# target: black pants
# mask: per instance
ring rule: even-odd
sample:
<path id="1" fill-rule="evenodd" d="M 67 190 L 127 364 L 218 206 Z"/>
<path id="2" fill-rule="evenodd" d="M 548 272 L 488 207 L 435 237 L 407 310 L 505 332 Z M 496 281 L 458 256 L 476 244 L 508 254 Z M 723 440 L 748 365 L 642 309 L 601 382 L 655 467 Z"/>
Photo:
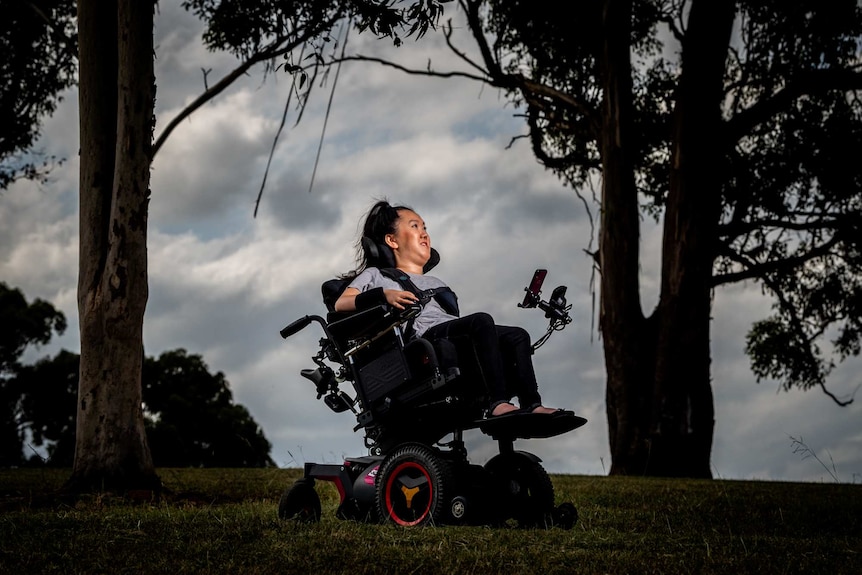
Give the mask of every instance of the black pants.
<path id="1" fill-rule="evenodd" d="M 431 341 L 442 339 L 448 339 L 454 343 L 459 356 L 468 357 L 475 354 L 480 372 L 490 396 L 490 410 L 517 395 L 521 407 L 530 409 L 541 404 L 541 400 L 532 361 L 532 351 L 529 335 L 523 328 L 497 325 L 488 313 L 476 313 L 467 316 L 439 324 L 428 329 L 422 337 Z"/>

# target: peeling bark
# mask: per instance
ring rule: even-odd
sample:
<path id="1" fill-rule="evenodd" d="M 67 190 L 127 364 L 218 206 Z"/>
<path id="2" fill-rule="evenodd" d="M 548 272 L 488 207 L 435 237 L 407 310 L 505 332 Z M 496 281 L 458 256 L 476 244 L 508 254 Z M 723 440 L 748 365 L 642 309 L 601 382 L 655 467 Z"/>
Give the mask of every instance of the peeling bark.
<path id="1" fill-rule="evenodd" d="M 147 279 L 146 225 L 149 196 L 149 171 L 155 89 L 153 65 L 153 2 L 78 1 L 80 82 L 80 235 L 78 299 L 81 348 L 80 377 L 74 466 L 67 487 L 77 491 L 160 489 L 147 443 L 143 420 L 141 377 L 143 355 L 142 324 L 148 296 Z"/>

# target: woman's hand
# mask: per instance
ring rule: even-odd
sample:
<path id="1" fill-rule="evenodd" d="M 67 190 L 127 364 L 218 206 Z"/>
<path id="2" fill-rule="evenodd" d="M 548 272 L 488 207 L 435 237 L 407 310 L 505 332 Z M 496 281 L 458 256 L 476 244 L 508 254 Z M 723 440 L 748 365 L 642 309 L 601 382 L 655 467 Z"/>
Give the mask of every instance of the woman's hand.
<path id="1" fill-rule="evenodd" d="M 405 308 L 415 304 L 419 301 L 416 295 L 411 292 L 394 289 L 383 289 L 383 295 L 387 304 L 399 310 L 404 310 Z M 357 311 L 356 299 L 360 292 L 355 288 L 348 287 L 337 300 L 334 305 L 335 311 L 344 312 Z M 374 288 L 379 291 L 382 288 Z"/>
<path id="2" fill-rule="evenodd" d="M 406 307 L 417 303 L 418 299 L 416 295 L 411 292 L 391 289 L 384 289 L 384 294 L 388 304 L 397 309 L 402 310 Z"/>

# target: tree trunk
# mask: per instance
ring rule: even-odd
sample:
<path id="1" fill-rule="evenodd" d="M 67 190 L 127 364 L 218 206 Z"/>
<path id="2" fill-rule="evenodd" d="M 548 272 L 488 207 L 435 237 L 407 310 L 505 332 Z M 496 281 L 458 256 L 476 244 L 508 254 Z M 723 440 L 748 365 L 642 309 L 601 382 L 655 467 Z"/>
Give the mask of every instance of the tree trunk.
<path id="1" fill-rule="evenodd" d="M 684 53 L 683 70 L 673 116 L 673 143 L 669 193 L 665 213 L 662 259 L 662 280 L 658 307 L 650 318 L 644 318 L 639 304 L 637 283 L 639 227 L 637 217 L 638 203 L 631 164 L 625 155 L 631 115 L 630 64 L 627 46 L 629 3 L 607 3 L 603 78 L 606 98 L 602 149 L 604 176 L 602 225 L 600 251 L 602 275 L 601 321 L 607 372 L 607 407 L 612 464 L 611 473 L 662 476 L 711 477 L 710 461 L 714 424 L 714 409 L 710 378 L 710 352 L 709 343 L 712 267 L 720 205 L 717 175 L 722 157 L 720 104 L 725 57 L 734 15 L 734 2 L 692 2 Z"/>
<path id="2" fill-rule="evenodd" d="M 643 371 L 642 334 L 647 327 L 640 305 L 638 273 L 639 265 L 639 219 L 637 195 L 628 143 L 630 138 L 632 117 L 632 93 L 629 43 L 631 6 L 629 1 L 607 1 L 603 17 L 603 52 L 596 57 L 603 65 L 601 76 L 605 96 L 602 111 L 601 154 L 603 163 L 602 206 L 599 247 L 601 276 L 600 309 L 600 327 L 604 344 L 607 377 L 606 400 L 613 474 L 637 466 L 636 459 L 645 447 L 649 380 L 648 373 Z"/>
<path id="3" fill-rule="evenodd" d="M 155 89 L 153 63 L 154 4 L 150 2 L 78 0 L 80 81 L 80 240 L 78 298 L 81 352 L 75 456 L 72 474 L 67 486 L 74 491 L 158 489 L 160 485 L 146 440 L 142 408 L 141 374 L 143 357 L 142 324 L 148 296 L 146 234 Z"/>

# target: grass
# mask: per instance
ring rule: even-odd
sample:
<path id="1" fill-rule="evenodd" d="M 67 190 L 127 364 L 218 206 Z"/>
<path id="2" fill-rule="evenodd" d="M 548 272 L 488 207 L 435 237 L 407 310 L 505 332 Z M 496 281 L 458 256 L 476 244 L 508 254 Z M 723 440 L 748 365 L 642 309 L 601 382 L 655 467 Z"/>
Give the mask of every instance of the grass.
<path id="1" fill-rule="evenodd" d="M 162 502 L 132 502 L 100 495 L 68 501 L 55 495 L 67 476 L 67 470 L 0 470 L 0 574 L 128 574 L 160 573 L 229 574 L 508 573 L 646 574 L 651 573 L 753 573 L 862 574 L 862 485 L 664 479 L 552 475 L 558 502 L 572 501 L 581 517 L 573 529 L 528 530 L 509 528 L 467 527 L 405 528 L 362 524 L 335 519 L 338 496 L 331 484 L 318 482 L 323 508 L 322 522 L 309 526 L 277 519 L 278 497 L 302 472 L 297 469 L 159 469 L 159 474 L 170 493 Z"/>

